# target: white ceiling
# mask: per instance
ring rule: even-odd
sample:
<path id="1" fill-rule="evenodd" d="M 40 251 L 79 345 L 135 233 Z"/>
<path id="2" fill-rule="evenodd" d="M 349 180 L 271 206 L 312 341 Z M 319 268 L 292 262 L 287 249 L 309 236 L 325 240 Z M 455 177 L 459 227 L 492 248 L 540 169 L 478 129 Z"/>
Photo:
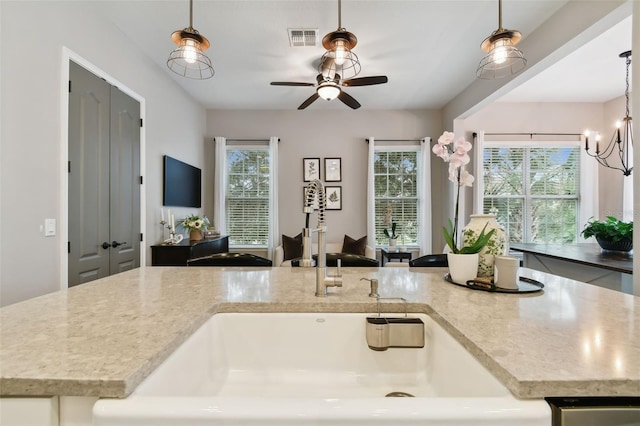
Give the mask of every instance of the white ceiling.
<path id="1" fill-rule="evenodd" d="M 625 59 L 619 57 L 620 53 L 631 50 L 631 26 L 632 16 L 624 20 L 584 46 L 576 50 L 552 66 L 510 92 L 499 100 L 506 102 L 605 102 L 617 97 L 624 95 L 626 67 Z M 629 81 L 631 89 L 631 75 Z"/>
<path id="2" fill-rule="evenodd" d="M 173 31 L 187 27 L 189 23 L 189 2 L 185 0 L 157 0 L 135 1 L 108 0 L 92 2 L 99 13 L 112 21 L 195 99 L 208 109 L 294 109 L 315 91 L 312 87 L 293 87 L 271 86 L 270 81 L 314 82 L 317 71 L 314 65 L 325 51 L 322 47 L 289 47 L 287 28 L 318 28 L 320 37 L 338 28 L 338 0 L 194 0 L 193 27 L 210 40 L 212 47 L 206 52 L 213 62 L 216 73 L 210 80 L 196 81 L 177 76 L 166 68 L 166 59 L 175 46 L 169 38 Z M 342 26 L 357 36 L 358 44 L 354 50 L 360 58 L 362 70 L 359 76 L 387 75 L 390 83 L 375 86 L 353 87 L 345 90 L 362 104 L 362 109 L 407 109 L 440 108 L 475 80 L 475 70 L 483 55 L 479 47 L 482 40 L 497 28 L 497 1 L 475 0 L 342 0 Z M 538 102 L 551 101 L 604 102 L 624 93 L 624 61 L 617 56 L 620 52 L 631 49 L 631 19 L 627 19 L 596 40 L 571 54 L 554 66 L 540 73 L 502 99 L 511 102 Z M 503 2 L 503 27 L 521 31 L 524 38 L 565 4 L 567 0 L 514 0 Z M 318 100 L 307 109 L 350 109 L 338 101 Z"/>

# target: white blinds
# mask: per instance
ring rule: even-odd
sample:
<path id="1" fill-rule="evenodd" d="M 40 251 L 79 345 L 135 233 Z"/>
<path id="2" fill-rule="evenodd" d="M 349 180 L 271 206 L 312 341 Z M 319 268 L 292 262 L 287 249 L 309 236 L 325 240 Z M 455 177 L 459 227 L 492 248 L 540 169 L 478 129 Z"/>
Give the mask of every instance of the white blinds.
<path id="1" fill-rule="evenodd" d="M 508 142 L 485 142 L 482 152 L 483 187 L 482 212 L 496 214 L 499 223 L 505 226 L 511 242 L 555 243 L 577 242 L 579 235 L 581 165 L 580 156 L 580 148 L 578 144 L 563 144 Z"/>

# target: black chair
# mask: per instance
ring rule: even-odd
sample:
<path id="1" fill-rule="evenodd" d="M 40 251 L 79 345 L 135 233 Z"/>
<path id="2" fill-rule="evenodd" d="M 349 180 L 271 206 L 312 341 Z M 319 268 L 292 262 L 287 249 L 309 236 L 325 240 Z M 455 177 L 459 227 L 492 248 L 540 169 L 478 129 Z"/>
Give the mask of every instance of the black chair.
<path id="1" fill-rule="evenodd" d="M 204 257 L 188 260 L 187 265 L 190 266 L 255 266 L 272 267 L 272 261 L 262 257 L 248 253 L 232 253 L 219 253 Z"/>
<path id="2" fill-rule="evenodd" d="M 415 259 L 409 261 L 409 267 L 448 267 L 447 254 L 431 254 L 429 255 L 425 255 Z"/>

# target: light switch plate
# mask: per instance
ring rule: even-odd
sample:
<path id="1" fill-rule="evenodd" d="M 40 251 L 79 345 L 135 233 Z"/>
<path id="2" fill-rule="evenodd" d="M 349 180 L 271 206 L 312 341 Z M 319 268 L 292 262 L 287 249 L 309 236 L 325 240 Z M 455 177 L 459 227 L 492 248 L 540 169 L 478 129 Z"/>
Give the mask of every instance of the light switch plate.
<path id="1" fill-rule="evenodd" d="M 56 234 L 56 219 L 45 219 L 45 237 L 55 236 Z"/>

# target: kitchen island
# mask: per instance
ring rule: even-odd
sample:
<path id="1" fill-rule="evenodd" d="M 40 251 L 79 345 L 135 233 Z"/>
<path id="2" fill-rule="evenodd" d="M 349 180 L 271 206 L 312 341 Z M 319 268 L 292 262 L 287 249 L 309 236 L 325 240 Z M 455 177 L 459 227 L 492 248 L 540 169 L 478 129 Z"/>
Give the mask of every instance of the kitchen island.
<path id="1" fill-rule="evenodd" d="M 640 298 L 524 268 L 521 274 L 546 284 L 543 292 L 516 295 L 473 290 L 448 283 L 443 279 L 445 268 L 343 268 L 343 288 L 331 288 L 327 298 L 314 297 L 315 270 L 305 268 L 281 268 L 143 267 L 69 289 L 40 297 L 0 309 L 0 392 L 1 396 L 81 398 L 125 397 L 211 316 L 220 312 L 377 312 L 376 300 L 368 297 L 369 285 L 360 278 L 378 278 L 380 297 L 404 297 L 410 312 L 425 313 L 438 323 L 519 399 L 528 399 L 549 396 L 640 396 Z M 384 312 L 403 312 L 404 305 L 392 300 L 380 303 Z"/>
<path id="2" fill-rule="evenodd" d="M 633 283 L 632 279 L 633 267 L 633 252 L 628 253 L 620 252 L 603 251 L 597 243 L 560 244 L 551 244 L 515 243 L 510 246 L 511 250 L 522 252 L 525 267 L 538 270 L 619 291 L 629 294 L 633 294 Z"/>

